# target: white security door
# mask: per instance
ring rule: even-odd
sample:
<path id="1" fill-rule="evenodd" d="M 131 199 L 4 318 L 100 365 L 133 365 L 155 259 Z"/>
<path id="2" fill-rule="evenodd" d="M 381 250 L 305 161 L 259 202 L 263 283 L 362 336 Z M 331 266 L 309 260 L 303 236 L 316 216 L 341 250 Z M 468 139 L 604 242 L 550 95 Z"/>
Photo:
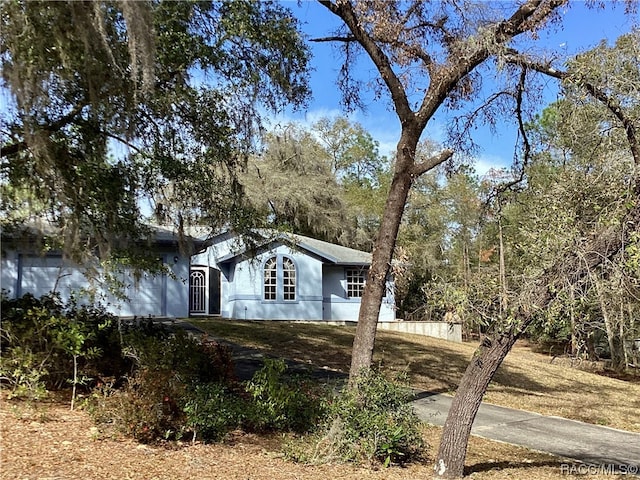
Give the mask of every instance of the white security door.
<path id="1" fill-rule="evenodd" d="M 207 306 L 208 302 L 207 293 L 206 269 L 198 269 L 192 268 L 190 275 L 189 288 L 190 310 L 190 315 L 207 315 Z"/>

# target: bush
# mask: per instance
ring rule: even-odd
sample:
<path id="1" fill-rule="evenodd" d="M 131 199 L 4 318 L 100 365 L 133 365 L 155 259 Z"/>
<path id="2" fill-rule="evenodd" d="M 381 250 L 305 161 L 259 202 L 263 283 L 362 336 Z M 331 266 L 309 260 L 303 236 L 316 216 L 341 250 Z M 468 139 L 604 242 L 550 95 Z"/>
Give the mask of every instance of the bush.
<path id="1" fill-rule="evenodd" d="M 263 368 L 256 372 L 251 380 L 247 383 L 246 388 L 253 402 L 252 418 L 248 419 L 248 426 L 256 430 L 294 431 L 299 433 L 308 431 L 314 428 L 325 410 L 325 391 L 316 383 L 300 375 L 287 375 L 287 366 L 283 359 L 266 359 Z"/>
<path id="2" fill-rule="evenodd" d="M 329 461 L 333 460 L 350 461 L 358 463 L 381 463 L 385 466 L 395 463 L 404 463 L 420 458 L 424 445 L 419 427 L 420 421 L 409 404 L 411 393 L 404 380 L 390 381 L 377 371 L 371 370 L 363 373 L 358 377 L 353 388 L 346 388 L 336 396 L 329 408 L 329 414 L 322 434 L 318 436 L 313 454 L 306 457 L 315 461 Z"/>
<path id="3" fill-rule="evenodd" d="M 218 441 L 224 438 L 227 433 L 242 426 L 246 417 L 246 412 L 250 410 L 249 402 L 241 396 L 229 390 L 227 386 L 220 383 L 197 384 L 190 392 L 183 408 L 186 418 L 185 425 L 193 435 L 193 441 L 198 437 L 203 440 Z"/>
<path id="4" fill-rule="evenodd" d="M 129 324 L 123 329 L 124 355 L 133 360 L 133 369 L 123 389 L 118 389 L 107 385 L 93 396 L 90 407 L 90 412 L 97 423 L 144 442 L 160 440 L 175 440 L 192 437 L 199 431 L 200 438 L 218 440 L 226 433 L 222 425 L 235 425 L 238 419 L 210 418 L 211 411 L 220 397 L 220 391 L 225 390 L 224 385 L 232 382 L 233 367 L 230 349 L 214 342 L 201 342 L 189 336 L 182 330 L 173 332 L 162 326 L 143 321 L 140 325 Z M 219 416 L 223 417 L 227 414 L 220 409 Z"/>
<path id="5" fill-rule="evenodd" d="M 229 381 L 233 379 L 234 371 L 230 349 L 213 341 L 204 341 L 191 337 L 183 330 L 170 331 L 161 325 L 150 325 L 143 323 L 140 329 L 132 324 L 127 327 L 123 339 L 125 346 L 123 350 L 125 355 L 132 359 L 138 368 L 148 368 L 160 371 L 171 371 L 181 376 L 186 383 L 196 382 Z"/>
<path id="6" fill-rule="evenodd" d="M 50 294 L 37 299 L 29 293 L 18 299 L 2 298 L 2 323 L 0 331 L 1 338 L 0 375 L 5 383 L 11 387 L 11 396 L 41 397 L 44 390 L 61 388 L 70 382 L 75 385 L 92 373 L 91 361 L 112 350 L 111 345 L 106 339 L 112 337 L 115 317 L 107 313 L 103 308 L 78 305 L 73 297 L 65 305 L 57 294 Z"/>

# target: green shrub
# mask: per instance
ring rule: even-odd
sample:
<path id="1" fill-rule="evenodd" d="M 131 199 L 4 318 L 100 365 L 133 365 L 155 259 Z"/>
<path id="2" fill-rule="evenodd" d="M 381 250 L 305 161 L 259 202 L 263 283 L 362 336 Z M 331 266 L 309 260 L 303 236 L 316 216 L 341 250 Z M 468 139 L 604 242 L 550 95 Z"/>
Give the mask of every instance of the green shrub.
<path id="1" fill-rule="evenodd" d="M 287 364 L 281 359 L 266 359 L 263 368 L 256 372 L 251 380 L 247 383 L 246 388 L 253 402 L 252 418 L 248 419 L 249 426 L 258 430 L 269 430 L 303 432 L 313 429 L 325 410 L 325 392 L 317 383 L 298 375 L 287 375 Z"/>
<path id="2" fill-rule="evenodd" d="M 197 438 L 204 440 L 217 441 L 223 439 L 227 433 L 242 426 L 247 412 L 250 408 L 249 402 L 236 393 L 230 391 L 228 387 L 220 383 L 197 384 L 188 395 L 183 408 L 186 418 L 185 425 L 192 435 L 193 441 Z"/>
<path id="3" fill-rule="evenodd" d="M 73 297 L 65 305 L 57 294 L 50 294 L 36 299 L 31 293 L 17 299 L 2 298 L 2 322 L 0 330 L 1 339 L 0 374 L 5 384 L 11 388 L 11 395 L 20 396 L 41 397 L 43 389 L 58 389 L 71 383 L 75 386 L 91 375 L 90 361 L 99 357 L 106 351 L 112 351 L 109 345 L 100 343 L 111 334 L 107 333 L 114 328 L 114 317 L 101 308 L 79 305 Z"/>
<path id="4" fill-rule="evenodd" d="M 337 395 L 330 405 L 327 420 L 322 434 L 318 436 L 314 449 L 313 461 L 335 460 L 371 463 L 381 463 L 386 466 L 392 463 L 404 463 L 419 458 L 424 447 L 420 428 L 420 422 L 409 402 L 411 398 L 411 392 L 405 382 L 400 380 L 389 381 L 379 372 L 372 370 L 361 373 L 353 388 L 346 388 Z"/>

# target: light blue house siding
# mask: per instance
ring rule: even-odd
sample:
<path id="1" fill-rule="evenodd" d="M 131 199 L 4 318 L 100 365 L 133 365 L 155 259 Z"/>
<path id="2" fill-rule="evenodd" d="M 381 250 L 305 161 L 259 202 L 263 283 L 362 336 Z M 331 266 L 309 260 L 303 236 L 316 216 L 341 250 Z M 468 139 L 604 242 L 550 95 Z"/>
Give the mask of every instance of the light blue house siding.
<path id="1" fill-rule="evenodd" d="M 346 272 L 347 268 L 340 266 L 325 265 L 323 279 L 323 302 L 324 320 L 341 321 L 353 321 L 358 319 L 361 300 L 360 298 L 349 298 L 347 291 L 347 283 Z M 393 286 L 391 281 L 387 281 L 387 293 L 382 303 L 379 318 L 381 322 L 395 321 L 395 305 L 393 295 Z"/>
<path id="2" fill-rule="evenodd" d="M 157 235 L 164 235 L 159 244 L 150 244 L 149 249 L 165 267 L 165 273 L 154 275 L 145 272 L 136 276 L 132 270 L 124 269 L 114 276 L 122 286 L 121 295 L 115 296 L 104 281 L 103 271 L 99 266 L 88 270 L 89 265 L 77 265 L 66 259 L 58 252 L 39 253 L 31 237 L 7 237 L 3 234 L 0 286 L 6 295 L 13 299 L 29 293 L 39 297 L 53 291 L 59 294 L 62 300 L 66 302 L 73 295 L 80 301 L 96 301 L 105 306 L 109 312 L 122 317 L 186 317 L 189 313 L 189 286 L 190 256 L 179 253 L 177 243 L 170 239 L 170 235 L 161 230 Z"/>
<path id="3" fill-rule="evenodd" d="M 158 317 L 187 317 L 189 312 L 188 286 L 189 264 L 189 257 L 176 255 L 172 252 L 159 255 L 160 260 L 170 269 L 171 274 L 152 275 L 145 273 L 137 277 L 130 271 L 124 271 L 117 277 L 124 287 L 123 293 L 127 298 L 116 298 L 100 281 L 100 270 L 89 276 L 85 276 L 85 269 L 67 261 L 59 254 L 38 255 L 18 252 L 14 250 L 3 250 L 1 287 L 10 298 L 16 298 L 28 293 L 38 297 L 53 291 L 59 293 L 62 300 L 66 302 L 72 294 L 81 300 L 89 298 L 89 294 L 93 295 L 95 300 L 106 306 L 109 312 L 119 316 Z"/>
<path id="4" fill-rule="evenodd" d="M 322 261 L 299 253 L 283 245 L 249 259 L 238 258 L 220 266 L 226 280 L 223 284 L 223 297 L 221 315 L 226 318 L 288 320 L 316 320 L 322 318 Z M 277 279 L 274 299 L 265 299 L 264 288 L 264 271 L 266 262 L 271 259 L 275 259 L 277 267 Z M 295 273 L 294 299 L 284 299 L 283 275 L 282 262 L 288 258 L 293 264 Z M 233 277 L 228 279 L 225 275 L 232 272 Z"/>
<path id="5" fill-rule="evenodd" d="M 207 249 L 192 257 L 192 279 L 197 277 L 197 282 L 208 282 L 211 275 L 220 275 L 220 286 L 218 291 L 204 287 L 192 290 L 194 296 L 205 301 L 191 303 L 208 304 L 211 296 L 219 296 L 220 311 L 215 313 L 224 318 L 278 320 L 341 321 L 357 321 L 362 298 L 349 291 L 348 272 L 352 270 L 366 275 L 370 254 L 302 236 L 286 234 L 268 239 L 264 244 L 249 248 L 235 237 L 229 235 L 217 237 Z M 391 281 L 379 317 L 380 322 L 396 320 Z M 204 315 L 213 313 L 203 308 L 191 312 L 192 315 Z M 290 281 L 293 274 L 295 282 Z"/>

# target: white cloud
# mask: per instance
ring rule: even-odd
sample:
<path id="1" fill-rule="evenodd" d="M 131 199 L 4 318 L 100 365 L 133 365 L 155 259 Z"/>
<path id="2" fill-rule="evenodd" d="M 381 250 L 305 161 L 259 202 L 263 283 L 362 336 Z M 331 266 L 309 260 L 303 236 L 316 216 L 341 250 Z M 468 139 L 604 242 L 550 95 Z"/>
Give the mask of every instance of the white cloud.
<path id="1" fill-rule="evenodd" d="M 509 169 L 511 166 L 511 161 L 507 160 L 503 157 L 495 155 L 488 155 L 484 154 L 486 155 L 481 155 L 475 158 L 474 167 L 478 176 L 482 177 L 484 175 L 491 169 L 502 169 L 504 168 Z"/>

